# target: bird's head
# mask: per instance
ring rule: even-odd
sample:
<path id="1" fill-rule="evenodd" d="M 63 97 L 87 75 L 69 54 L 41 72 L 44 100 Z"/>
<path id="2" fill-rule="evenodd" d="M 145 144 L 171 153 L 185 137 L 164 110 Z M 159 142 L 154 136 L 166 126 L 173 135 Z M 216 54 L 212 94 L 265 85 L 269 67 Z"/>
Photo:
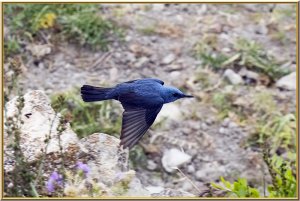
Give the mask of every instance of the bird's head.
<path id="1" fill-rule="evenodd" d="M 176 101 L 177 99 L 186 98 L 191 98 L 194 96 L 188 95 L 187 95 L 182 92 L 178 89 L 174 87 L 168 86 L 164 87 L 164 90 L 165 88 L 163 96 L 166 104 L 167 103 L 168 103 Z"/>

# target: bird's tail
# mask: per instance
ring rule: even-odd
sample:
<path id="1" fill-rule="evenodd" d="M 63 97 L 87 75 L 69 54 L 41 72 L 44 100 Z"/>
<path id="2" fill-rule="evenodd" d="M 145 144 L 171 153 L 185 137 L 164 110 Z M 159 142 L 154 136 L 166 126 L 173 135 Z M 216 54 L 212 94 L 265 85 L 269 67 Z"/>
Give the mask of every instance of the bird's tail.
<path id="1" fill-rule="evenodd" d="M 100 101 L 105 100 L 112 99 L 110 92 L 114 89 L 112 88 L 108 88 L 96 87 L 88 85 L 83 85 L 81 88 L 81 93 L 82 99 L 86 102 Z"/>

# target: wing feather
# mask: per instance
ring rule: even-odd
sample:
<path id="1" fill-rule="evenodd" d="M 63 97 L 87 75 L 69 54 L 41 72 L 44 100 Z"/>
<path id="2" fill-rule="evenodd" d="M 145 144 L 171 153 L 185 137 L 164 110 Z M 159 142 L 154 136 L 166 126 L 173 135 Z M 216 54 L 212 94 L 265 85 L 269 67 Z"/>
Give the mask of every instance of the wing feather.
<path id="1" fill-rule="evenodd" d="M 143 136 L 149 128 L 153 123 L 158 114 L 162 107 L 162 105 L 161 105 L 154 108 L 149 109 L 141 108 L 137 108 L 127 107 L 123 113 L 122 127 L 121 136 L 121 141 L 120 145 L 123 145 L 123 148 L 132 148 Z"/>

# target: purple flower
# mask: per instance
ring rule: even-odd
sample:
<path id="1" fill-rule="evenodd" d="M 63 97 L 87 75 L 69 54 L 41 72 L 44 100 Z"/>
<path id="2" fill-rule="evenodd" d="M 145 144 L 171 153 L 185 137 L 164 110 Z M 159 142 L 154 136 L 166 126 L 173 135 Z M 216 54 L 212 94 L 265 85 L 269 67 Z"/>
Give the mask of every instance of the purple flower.
<path id="1" fill-rule="evenodd" d="M 87 175 L 90 171 L 90 169 L 87 164 L 85 164 L 81 162 L 77 162 L 77 169 L 83 171 L 86 177 Z"/>
<path id="2" fill-rule="evenodd" d="M 55 189 L 55 188 L 57 185 L 62 186 L 63 179 L 62 175 L 61 175 L 54 171 L 50 176 L 46 184 L 46 189 L 47 187 L 48 192 L 53 193 Z"/>

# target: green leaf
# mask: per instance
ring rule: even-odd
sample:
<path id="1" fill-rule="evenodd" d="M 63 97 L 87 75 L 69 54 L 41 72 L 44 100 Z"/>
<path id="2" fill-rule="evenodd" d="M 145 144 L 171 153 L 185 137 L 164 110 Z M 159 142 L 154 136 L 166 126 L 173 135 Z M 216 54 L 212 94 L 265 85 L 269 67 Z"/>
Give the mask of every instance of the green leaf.
<path id="1" fill-rule="evenodd" d="M 225 190 L 223 187 L 213 182 L 209 183 L 213 186 L 211 187 L 217 188 L 215 189 Z"/>

